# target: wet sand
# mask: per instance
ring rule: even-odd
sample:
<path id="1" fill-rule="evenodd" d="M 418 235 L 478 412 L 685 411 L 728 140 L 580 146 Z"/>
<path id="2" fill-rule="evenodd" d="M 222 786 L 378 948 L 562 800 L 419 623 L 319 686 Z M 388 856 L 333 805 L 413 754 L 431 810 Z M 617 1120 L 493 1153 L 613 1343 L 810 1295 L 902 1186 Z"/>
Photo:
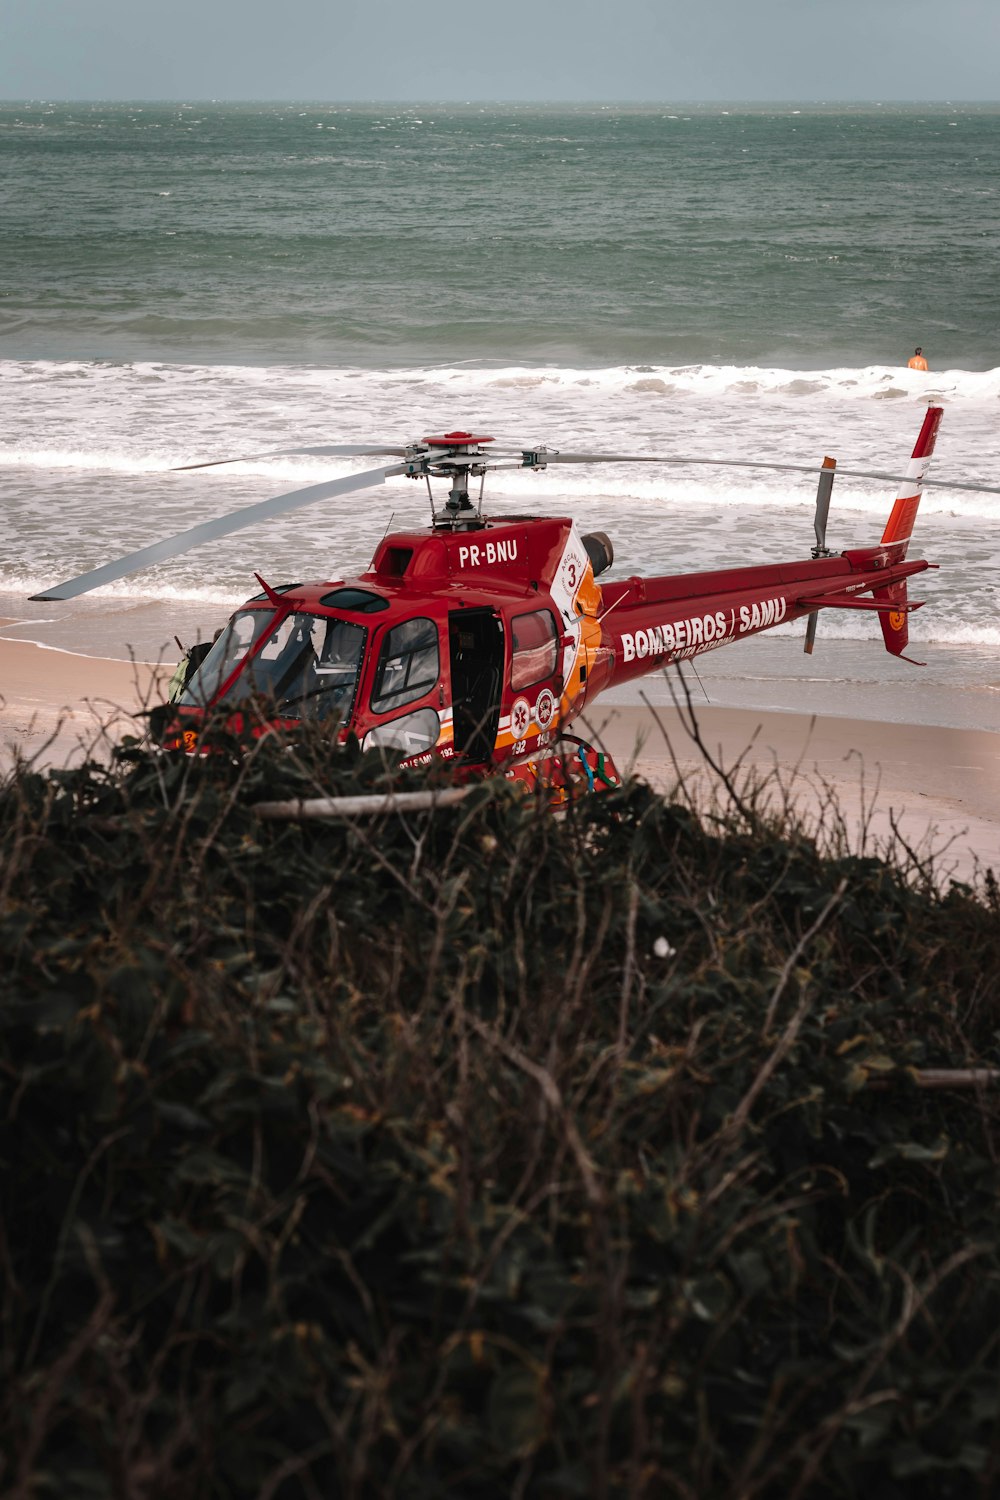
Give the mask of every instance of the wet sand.
<path id="1" fill-rule="evenodd" d="M 822 814 L 827 836 L 834 834 L 855 851 L 878 853 L 898 833 L 921 859 L 933 851 L 938 871 L 968 880 L 986 866 L 1000 873 L 1000 734 L 987 730 L 893 723 L 848 718 L 696 705 L 694 729 L 689 714 L 671 706 L 614 706 L 604 710 L 599 699 L 583 733 L 613 753 L 621 771 L 630 768 L 659 789 L 674 789 L 680 777 L 700 807 L 713 802 L 724 808 L 728 799 L 722 776 L 706 765 L 706 752 L 745 799 L 753 785 L 767 785 L 766 798 L 772 809 L 786 800 L 794 804 L 812 830 Z M 840 812 L 841 828 L 828 810 L 832 798 Z"/>
<path id="2" fill-rule="evenodd" d="M 706 764 L 712 758 L 746 796 L 749 783 L 767 782 L 771 807 L 787 798 L 796 804 L 809 826 L 823 813 L 824 827 L 852 848 L 877 853 L 896 828 L 920 857 L 935 850 L 938 872 L 968 880 L 985 866 L 1000 871 L 1000 735 L 995 732 L 704 705 L 695 707 L 696 731 L 678 708 L 644 703 L 608 705 L 598 698 L 593 711 L 574 723 L 571 729 L 612 752 L 621 770 L 633 770 L 662 792 L 674 793 L 679 778 L 701 806 L 727 801 L 723 778 Z M 0 637 L 0 759 L 9 765 L 14 751 L 41 764 L 65 764 L 137 727 L 131 715 L 160 699 L 174 663 L 137 663 L 79 655 Z M 839 825 L 828 809 L 832 797 L 840 813 Z"/>
<path id="3" fill-rule="evenodd" d="M 163 690 L 174 667 L 77 655 L 24 642 L 0 639 L 0 764 L 8 765 L 14 752 L 45 765 L 64 765 L 122 733 L 137 732 L 138 725 L 131 717 L 145 707 L 162 700 Z"/>

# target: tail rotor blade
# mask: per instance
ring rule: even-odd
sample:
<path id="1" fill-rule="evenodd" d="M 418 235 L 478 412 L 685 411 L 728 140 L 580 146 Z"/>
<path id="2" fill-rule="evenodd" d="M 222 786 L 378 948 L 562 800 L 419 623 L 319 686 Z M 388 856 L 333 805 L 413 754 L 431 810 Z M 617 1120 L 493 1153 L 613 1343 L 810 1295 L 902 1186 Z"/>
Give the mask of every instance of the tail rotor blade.
<path id="1" fill-rule="evenodd" d="M 806 634 L 804 644 L 804 652 L 811 655 L 814 649 L 819 615 L 819 611 L 814 611 L 808 616 Z"/>
<path id="2" fill-rule="evenodd" d="M 831 496 L 834 491 L 834 479 L 837 474 L 837 459 L 825 458 L 820 473 L 820 480 L 816 487 L 816 518 L 813 523 L 813 528 L 816 533 L 816 544 L 813 548 L 813 558 L 827 558 L 831 554 L 826 543 L 826 524 L 831 513 Z"/>
<path id="3" fill-rule="evenodd" d="M 36 600 L 66 600 L 119 579 L 141 569 L 173 558 L 197 546 L 235 532 L 249 525 L 268 520 L 319 500 L 374 486 L 405 471 L 403 465 L 379 468 L 302 488 L 247 506 L 218 518 L 200 524 L 60 584 L 31 597 Z"/>
<path id="4" fill-rule="evenodd" d="M 816 559 L 831 556 L 826 544 L 827 527 L 833 486 L 836 470 L 836 459 L 826 456 L 823 460 L 818 483 L 814 527 L 816 538 L 816 544 L 812 550 L 812 557 Z M 813 611 L 808 617 L 804 648 L 804 653 L 812 655 L 815 643 L 819 616 L 819 611 Z"/>
<path id="5" fill-rule="evenodd" d="M 829 556 L 829 550 L 826 545 L 826 535 L 832 491 L 836 468 L 836 460 L 827 456 L 823 461 L 818 484 L 814 527 L 816 538 L 816 546 L 813 551 L 813 557 Z"/>

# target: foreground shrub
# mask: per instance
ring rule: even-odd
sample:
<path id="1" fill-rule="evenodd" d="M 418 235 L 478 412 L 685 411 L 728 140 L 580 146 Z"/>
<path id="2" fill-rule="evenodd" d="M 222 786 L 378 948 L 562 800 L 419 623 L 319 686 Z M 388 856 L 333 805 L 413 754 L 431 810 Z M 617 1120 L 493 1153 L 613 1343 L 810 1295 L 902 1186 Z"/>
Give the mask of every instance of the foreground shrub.
<path id="1" fill-rule="evenodd" d="M 913 887 L 890 862 L 819 855 L 809 839 L 738 812 L 712 827 L 636 782 L 556 816 L 491 781 L 454 808 L 344 822 L 264 822 L 252 808 L 262 798 L 380 790 L 401 780 L 369 756 L 262 745 L 253 756 L 189 760 L 134 752 L 112 767 L 12 774 L 0 794 L 0 1343 L 0 1490 L 11 1495 L 174 1497 L 446 1496 L 927 1497 L 987 1496 L 997 1487 L 1000 1313 L 997 1107 L 991 1087 L 927 1089 L 931 1068 L 991 1068 L 996 1061 L 1000 924 L 995 889 Z"/>

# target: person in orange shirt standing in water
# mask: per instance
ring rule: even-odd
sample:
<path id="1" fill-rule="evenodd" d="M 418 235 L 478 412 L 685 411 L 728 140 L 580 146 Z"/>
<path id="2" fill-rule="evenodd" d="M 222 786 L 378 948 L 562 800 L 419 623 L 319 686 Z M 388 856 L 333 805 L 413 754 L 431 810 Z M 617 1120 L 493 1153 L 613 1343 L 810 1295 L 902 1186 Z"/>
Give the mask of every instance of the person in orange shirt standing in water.
<path id="1" fill-rule="evenodd" d="M 908 368 L 928 372 L 928 363 L 926 359 L 923 355 L 922 349 L 919 345 L 908 362 Z"/>

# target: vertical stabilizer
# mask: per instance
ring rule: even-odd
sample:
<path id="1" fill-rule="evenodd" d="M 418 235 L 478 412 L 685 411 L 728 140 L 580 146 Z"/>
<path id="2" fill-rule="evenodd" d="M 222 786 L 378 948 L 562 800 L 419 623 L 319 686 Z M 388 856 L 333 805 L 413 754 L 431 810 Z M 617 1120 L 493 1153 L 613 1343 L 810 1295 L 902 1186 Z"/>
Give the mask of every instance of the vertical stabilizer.
<path id="1" fill-rule="evenodd" d="M 906 477 L 898 493 L 881 539 L 887 563 L 900 562 L 905 558 L 921 496 L 923 482 L 932 456 L 943 408 L 931 406 L 927 410 L 907 471 Z"/>
<path id="2" fill-rule="evenodd" d="M 908 641 L 908 619 L 907 580 L 904 578 L 883 588 L 873 590 L 873 597 L 877 602 L 894 606 L 888 610 L 880 611 L 879 617 L 886 650 L 896 656 L 904 656 Z"/>

